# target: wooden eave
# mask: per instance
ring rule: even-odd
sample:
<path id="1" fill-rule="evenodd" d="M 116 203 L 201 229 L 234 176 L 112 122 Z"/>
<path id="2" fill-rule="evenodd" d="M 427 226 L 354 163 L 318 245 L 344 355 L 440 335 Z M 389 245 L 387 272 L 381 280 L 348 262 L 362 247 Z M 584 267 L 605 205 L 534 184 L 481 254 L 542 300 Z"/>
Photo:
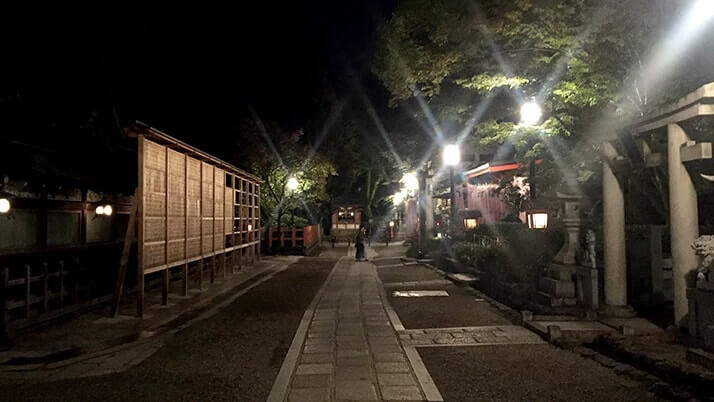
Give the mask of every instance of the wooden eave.
<path id="1" fill-rule="evenodd" d="M 125 130 L 129 137 L 134 137 L 143 136 L 146 138 L 179 151 L 197 159 L 210 163 L 219 167 L 234 175 L 250 180 L 259 184 L 265 183 L 262 179 L 235 166 L 196 148 L 161 131 L 142 122 L 137 121 Z"/>

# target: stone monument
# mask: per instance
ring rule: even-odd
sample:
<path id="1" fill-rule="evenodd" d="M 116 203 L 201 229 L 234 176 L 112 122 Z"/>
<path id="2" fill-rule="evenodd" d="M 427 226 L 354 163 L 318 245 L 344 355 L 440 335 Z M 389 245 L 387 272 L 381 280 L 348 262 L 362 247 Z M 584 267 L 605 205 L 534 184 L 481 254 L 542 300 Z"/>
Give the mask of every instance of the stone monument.
<path id="1" fill-rule="evenodd" d="M 701 262 L 696 270 L 695 283 L 695 287 L 687 289 L 687 295 L 689 307 L 689 331 L 690 335 L 704 340 L 705 345 L 710 351 L 714 351 L 714 272 L 714 236 L 706 235 L 696 239 L 691 246 L 695 250 L 697 255 L 702 256 Z"/>

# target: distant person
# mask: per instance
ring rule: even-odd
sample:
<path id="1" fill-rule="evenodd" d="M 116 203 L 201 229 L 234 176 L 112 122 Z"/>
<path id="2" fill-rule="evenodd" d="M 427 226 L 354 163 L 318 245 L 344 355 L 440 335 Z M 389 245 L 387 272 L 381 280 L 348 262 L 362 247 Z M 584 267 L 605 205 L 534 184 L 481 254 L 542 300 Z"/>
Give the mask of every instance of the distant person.
<path id="1" fill-rule="evenodd" d="M 331 244 L 332 248 L 335 248 L 336 243 L 337 239 L 335 235 L 334 234 L 331 238 Z"/>
<path id="2" fill-rule="evenodd" d="M 365 259 L 364 244 L 365 237 L 366 231 L 363 227 L 358 232 L 355 241 L 356 253 L 354 258 L 358 261 L 362 261 Z"/>

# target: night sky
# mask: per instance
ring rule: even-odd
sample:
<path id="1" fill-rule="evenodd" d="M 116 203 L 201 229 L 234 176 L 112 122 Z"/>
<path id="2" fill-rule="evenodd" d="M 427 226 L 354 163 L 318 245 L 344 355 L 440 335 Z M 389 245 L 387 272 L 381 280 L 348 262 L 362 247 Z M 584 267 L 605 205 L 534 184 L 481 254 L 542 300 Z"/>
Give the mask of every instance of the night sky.
<path id="1" fill-rule="evenodd" d="M 0 115 L 5 140 L 38 136 L 69 135 L 88 120 L 98 126 L 125 125 L 138 119 L 180 138 L 212 148 L 228 135 L 234 135 L 239 122 L 248 116 L 248 106 L 254 107 L 262 118 L 292 128 L 299 128 L 320 112 L 325 92 L 335 91 L 340 96 L 346 93 L 352 81 L 369 77 L 367 64 L 376 28 L 391 14 L 394 2 L 381 0 L 350 1 L 264 2 L 259 4 L 218 7 L 173 4 L 169 7 L 103 8 L 63 4 L 47 8 L 5 10 L 0 20 L 3 59 L 0 86 Z"/>

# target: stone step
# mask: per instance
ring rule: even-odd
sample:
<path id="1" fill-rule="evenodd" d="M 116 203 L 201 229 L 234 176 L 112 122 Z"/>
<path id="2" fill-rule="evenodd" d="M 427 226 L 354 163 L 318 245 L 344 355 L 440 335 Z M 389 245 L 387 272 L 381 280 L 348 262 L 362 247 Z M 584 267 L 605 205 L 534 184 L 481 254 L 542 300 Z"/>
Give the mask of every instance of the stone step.
<path id="1" fill-rule="evenodd" d="M 553 279 L 553 278 L 542 277 L 539 281 L 538 289 L 543 292 L 555 297 L 575 297 L 575 284 L 570 280 L 566 281 Z"/>
<path id="2" fill-rule="evenodd" d="M 547 293 L 538 291 L 535 296 L 536 298 L 536 303 L 545 306 L 553 307 L 568 306 L 574 306 L 577 304 L 577 300 L 573 297 L 555 297 Z"/>

